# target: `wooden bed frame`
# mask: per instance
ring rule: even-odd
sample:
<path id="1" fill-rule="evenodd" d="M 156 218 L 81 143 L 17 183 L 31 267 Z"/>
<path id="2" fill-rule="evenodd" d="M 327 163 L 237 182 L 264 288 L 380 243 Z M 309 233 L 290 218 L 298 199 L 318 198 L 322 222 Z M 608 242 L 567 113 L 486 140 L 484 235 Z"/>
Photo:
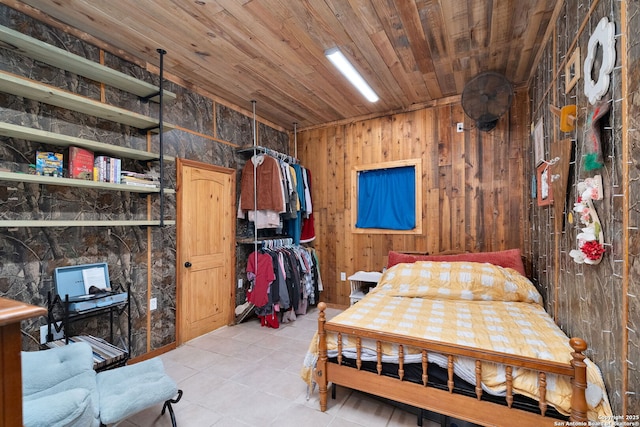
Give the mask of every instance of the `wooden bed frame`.
<path id="1" fill-rule="evenodd" d="M 569 343 L 574 350 L 570 364 L 559 363 L 433 341 L 413 338 L 332 323 L 326 320 L 326 304 L 321 302 L 318 306 L 319 312 L 318 324 L 319 356 L 313 376 L 320 392 L 320 409 L 324 412 L 327 408 L 327 389 L 329 383 L 354 389 L 426 410 L 483 425 L 504 425 L 507 419 L 509 425 L 537 427 L 543 425 L 552 425 L 559 420 L 545 416 L 547 405 L 545 400 L 546 388 L 546 374 L 556 374 L 572 378 L 572 392 L 570 421 L 587 422 L 587 406 L 585 392 L 587 386 L 585 356 L 581 353 L 587 349 L 586 342 L 579 338 L 572 338 Z M 453 393 L 453 357 L 462 356 L 475 360 L 477 379 L 481 378 L 481 361 L 492 362 L 506 366 L 507 392 L 504 404 L 481 400 L 482 387 L 475 387 L 477 400 L 461 394 Z M 398 379 L 382 375 L 381 348 L 383 343 L 397 343 L 401 361 L 404 346 L 420 349 L 422 353 L 422 385 L 403 380 L 404 372 L 402 360 L 398 365 Z M 539 414 L 511 407 L 513 400 L 511 372 L 514 366 L 538 372 L 540 387 Z M 448 358 L 448 391 L 427 386 L 427 357 L 428 353 L 438 353 Z M 360 341 L 365 338 L 377 341 L 378 354 L 377 373 L 361 370 Z M 356 336 L 357 344 L 356 369 L 342 364 L 341 336 Z M 326 336 L 327 332 L 338 333 L 338 361 L 334 363 L 328 361 Z"/>

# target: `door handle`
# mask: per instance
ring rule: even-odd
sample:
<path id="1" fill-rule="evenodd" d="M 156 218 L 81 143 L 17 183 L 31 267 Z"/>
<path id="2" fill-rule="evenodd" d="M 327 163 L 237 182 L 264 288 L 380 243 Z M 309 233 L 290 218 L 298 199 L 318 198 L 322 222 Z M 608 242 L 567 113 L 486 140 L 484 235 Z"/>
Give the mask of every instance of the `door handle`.
<path id="1" fill-rule="evenodd" d="M 188 261 L 184 263 L 184 266 L 187 268 L 191 267 L 193 265 Z"/>

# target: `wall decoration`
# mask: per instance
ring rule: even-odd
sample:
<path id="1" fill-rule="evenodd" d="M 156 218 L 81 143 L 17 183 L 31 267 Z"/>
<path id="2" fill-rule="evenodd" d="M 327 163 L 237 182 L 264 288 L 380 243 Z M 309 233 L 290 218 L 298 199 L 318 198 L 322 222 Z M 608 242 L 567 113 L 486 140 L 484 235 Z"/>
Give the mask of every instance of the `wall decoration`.
<path id="1" fill-rule="evenodd" d="M 601 130 L 603 126 L 602 122 L 604 117 L 608 114 L 610 107 L 610 102 L 605 100 L 598 103 L 593 110 L 587 117 L 587 134 L 583 141 L 582 153 L 582 166 L 585 171 L 591 171 L 599 169 L 603 167 L 604 163 L 602 151 L 602 139 Z"/>
<path id="2" fill-rule="evenodd" d="M 537 190 L 537 202 L 538 206 L 545 206 L 553 204 L 553 193 L 551 185 L 552 184 L 551 177 L 551 172 L 550 165 L 544 162 L 537 167 L 537 182 L 536 186 Z"/>
<path id="3" fill-rule="evenodd" d="M 534 139 L 534 157 L 536 166 L 543 162 L 544 158 L 544 133 L 543 118 L 541 117 L 538 121 L 534 129 L 533 135 Z"/>
<path id="4" fill-rule="evenodd" d="M 573 88 L 581 77 L 580 58 L 580 48 L 576 46 L 576 48 L 570 57 L 565 66 L 565 94 L 568 94 Z"/>
<path id="5" fill-rule="evenodd" d="M 576 237 L 578 242 L 578 249 L 571 250 L 569 254 L 576 263 L 595 265 L 600 263 L 605 252 L 604 243 L 604 238 L 601 224 L 593 204 L 593 200 L 601 200 L 603 196 L 602 180 L 600 175 L 597 175 L 592 178 L 588 178 L 578 183 L 577 187 L 578 197 L 573 209 L 578 215 L 580 223 L 584 226 Z"/>
<path id="6" fill-rule="evenodd" d="M 560 119 L 560 130 L 563 132 L 570 132 L 574 130 L 577 116 L 577 105 L 573 104 L 564 106 L 560 108 L 550 104 L 549 107 L 551 112 L 555 115 Z"/>
<path id="7" fill-rule="evenodd" d="M 604 16 L 600 21 L 590 37 L 588 44 L 588 51 L 584 63 L 584 92 L 593 106 L 608 91 L 610 80 L 610 74 L 613 70 L 616 58 L 615 45 L 615 25 Z M 593 67 L 597 54 L 598 46 L 602 47 L 602 60 L 599 71 L 597 82 L 592 80 Z"/>
<path id="8" fill-rule="evenodd" d="M 557 232 L 563 229 L 563 222 L 565 206 L 570 203 L 567 199 L 567 190 L 569 179 L 571 160 L 571 156 L 573 144 L 571 139 L 563 139 L 552 144 L 550 150 L 551 156 L 555 159 L 559 159 L 550 166 L 552 175 L 551 179 L 552 183 L 552 191 L 555 197 L 554 204 L 554 210 L 555 228 Z M 568 206 L 567 210 L 571 210 Z"/>

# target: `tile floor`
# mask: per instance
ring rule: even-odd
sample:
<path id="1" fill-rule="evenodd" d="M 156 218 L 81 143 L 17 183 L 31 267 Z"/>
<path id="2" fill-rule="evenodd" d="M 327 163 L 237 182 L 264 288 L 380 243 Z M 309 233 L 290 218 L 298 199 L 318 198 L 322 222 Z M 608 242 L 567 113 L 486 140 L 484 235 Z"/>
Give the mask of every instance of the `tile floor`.
<path id="1" fill-rule="evenodd" d="M 225 327 L 193 340 L 178 348 L 161 356 L 166 370 L 184 392 L 182 400 L 174 406 L 178 427 L 217 427 L 266 426 L 288 427 L 413 426 L 417 425 L 416 415 L 363 394 L 340 387 L 335 400 L 329 399 L 327 412 L 320 412 L 317 389 L 307 401 L 306 385 L 299 375 L 305 353 L 317 326 L 317 309 L 312 309 L 306 316 L 299 316 L 295 322 L 281 325 L 276 329 L 262 327 L 255 318 L 235 326 Z M 171 425 L 169 415 L 160 416 L 160 405 L 137 414 L 119 423 L 118 427 L 163 427 Z M 427 427 L 436 427 L 440 425 L 425 419 L 422 424 Z M 337 314 L 340 310 L 327 309 L 328 319 Z"/>

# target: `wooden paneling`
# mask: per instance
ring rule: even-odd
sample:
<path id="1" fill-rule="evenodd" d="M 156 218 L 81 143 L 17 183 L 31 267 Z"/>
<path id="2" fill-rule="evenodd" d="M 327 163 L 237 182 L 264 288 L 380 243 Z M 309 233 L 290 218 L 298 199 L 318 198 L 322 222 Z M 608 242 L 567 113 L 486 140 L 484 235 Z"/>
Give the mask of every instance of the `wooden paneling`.
<path id="1" fill-rule="evenodd" d="M 466 119 L 460 103 L 350 123 L 302 131 L 297 134 L 297 150 L 300 161 L 312 171 L 315 226 L 317 238 L 314 243 L 321 260 L 321 272 L 325 289 L 322 301 L 348 305 L 349 283 L 340 281 L 340 271 L 349 275 L 359 270 L 382 270 L 384 258 L 390 249 L 433 253 L 448 250 L 488 251 L 522 247 L 526 203 L 521 189 L 530 181 L 523 173 L 524 156 L 528 146 L 527 116 L 529 99 L 526 93 L 518 92 L 510 112 L 501 118 L 497 127 L 492 132 L 480 132 Z M 351 174 L 354 167 L 372 163 L 407 160 L 415 158 L 422 159 L 422 235 L 355 234 L 351 232 Z M 456 132 L 457 122 L 465 122 L 466 131 Z"/>
<path id="2" fill-rule="evenodd" d="M 498 71 L 519 87 L 527 81 L 557 0 L 471 0 L 461 1 L 439 0 L 300 1 L 270 0 L 233 1 L 221 0 L 194 1 L 160 0 L 145 3 L 122 0 L 99 2 L 88 0 L 0 0 L 6 4 L 71 31 L 82 31 L 81 38 L 142 66 L 157 67 L 156 47 L 166 48 L 165 76 L 177 82 L 184 81 L 235 106 L 249 108 L 251 100 L 258 100 L 261 116 L 276 125 L 290 129 L 295 121 L 302 128 L 358 117 L 388 114 L 423 107 L 432 101 L 460 94 L 466 82 L 481 71 Z M 382 99 L 376 103 L 368 103 L 346 82 L 324 57 L 325 49 L 340 47 Z"/>
<path id="3" fill-rule="evenodd" d="M 640 198 L 640 150 L 637 145 L 640 140 L 640 101 L 640 66 L 640 3 L 634 2 L 621 5 L 623 12 L 623 30 L 628 34 L 621 39 L 622 43 L 626 42 L 628 57 L 622 59 L 622 65 L 627 72 L 623 84 L 626 90 L 626 98 L 623 104 L 623 159 L 623 177 L 628 184 L 627 197 L 623 205 L 624 212 L 626 212 L 626 228 L 623 232 L 623 238 L 627 245 L 622 246 L 622 258 L 628 268 L 622 272 L 626 277 L 626 286 L 623 290 L 627 296 L 627 321 L 626 336 L 627 350 L 625 360 L 636 361 L 640 360 L 640 348 L 637 344 L 640 340 L 640 277 L 640 211 L 637 207 L 637 202 Z M 637 394 L 640 389 L 640 370 L 635 366 L 628 364 L 626 372 L 627 390 L 634 390 L 636 394 L 627 398 L 626 414 L 640 414 L 640 400 Z"/>

